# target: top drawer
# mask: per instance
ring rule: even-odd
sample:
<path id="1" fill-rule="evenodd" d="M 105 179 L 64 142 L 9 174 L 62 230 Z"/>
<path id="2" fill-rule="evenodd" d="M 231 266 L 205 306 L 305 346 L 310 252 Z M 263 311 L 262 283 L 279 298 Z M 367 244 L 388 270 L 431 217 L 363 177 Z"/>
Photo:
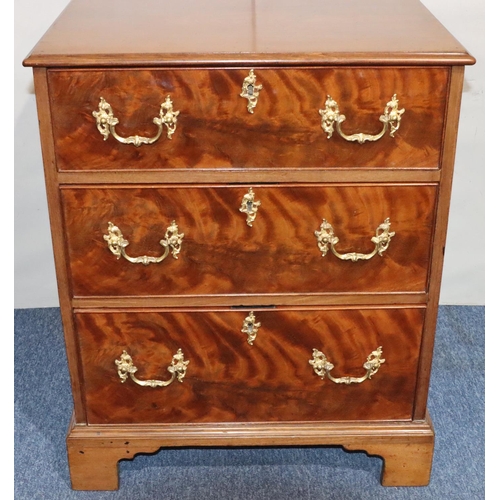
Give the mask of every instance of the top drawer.
<path id="1" fill-rule="evenodd" d="M 439 168 L 449 74 L 448 68 L 254 68 L 255 84 L 247 93 L 258 99 L 250 113 L 248 107 L 252 99 L 242 97 L 244 80 L 250 75 L 250 68 L 231 69 L 49 70 L 49 85 L 57 165 L 59 170 L 170 169 L 208 168 L 212 169 L 243 168 L 357 168 L 364 167 L 397 168 Z M 397 110 L 401 111 L 399 129 L 391 135 L 391 123 L 384 124 L 384 113 L 394 111 L 388 104 L 395 93 L 399 102 Z M 160 123 L 161 107 L 169 96 L 176 115 L 175 127 Z M 112 109 L 108 139 L 104 139 L 96 124 L 96 118 L 103 124 L 110 111 L 107 107 L 96 117 L 102 97 Z M 328 96 L 337 103 L 341 124 L 325 122 L 320 110 L 338 111 L 332 102 L 327 103 Z M 118 138 L 131 141 L 137 136 L 157 141 L 148 144 L 123 143 L 112 135 L 112 128 Z M 328 125 L 334 125 L 329 139 Z"/>

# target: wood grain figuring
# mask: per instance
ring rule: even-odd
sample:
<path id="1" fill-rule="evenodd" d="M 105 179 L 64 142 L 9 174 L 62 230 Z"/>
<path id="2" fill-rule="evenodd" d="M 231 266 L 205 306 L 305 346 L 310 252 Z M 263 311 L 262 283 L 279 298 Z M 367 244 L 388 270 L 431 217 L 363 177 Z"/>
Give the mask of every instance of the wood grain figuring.
<path id="1" fill-rule="evenodd" d="M 436 189 L 435 185 L 311 186 L 254 186 L 255 199 L 262 202 L 252 228 L 246 224 L 246 214 L 239 212 L 242 196 L 248 192 L 248 185 L 235 187 L 133 188 L 100 189 L 64 188 L 62 192 L 74 296 L 114 296 L 246 294 L 328 292 L 336 293 L 403 292 L 425 291 L 434 216 Z M 118 226 L 129 243 L 127 253 L 132 256 L 145 255 L 159 256 L 164 252 L 159 243 L 173 219 L 185 237 L 177 261 L 169 256 L 160 264 L 133 264 L 112 254 L 103 238 L 109 221 Z M 342 253 L 355 252 L 370 253 L 375 246 L 371 240 L 377 228 L 387 217 L 391 218 L 391 228 L 396 234 L 383 256 L 376 255 L 368 261 L 341 261 L 330 252 L 322 258 L 315 235 L 324 217 L 332 224 L 340 241 L 335 248 Z"/>
<path id="2" fill-rule="evenodd" d="M 399 168 L 438 168 L 449 74 L 448 68 L 355 68 L 277 69 L 255 68 L 258 83 L 263 86 L 254 114 L 247 113 L 247 100 L 239 96 L 243 80 L 248 74 L 248 69 L 153 70 L 49 71 L 49 81 L 58 170 L 77 170 L 239 168 L 350 168 L 354 167 Z M 177 129 L 170 141 L 165 134 L 156 143 L 139 147 L 119 143 L 112 137 L 105 141 L 97 129 L 92 112 L 97 110 L 101 96 L 112 106 L 115 115 L 120 121 L 116 128 L 120 136 L 142 135 L 150 138 L 156 134 L 158 128 L 152 123 L 167 95 L 171 95 L 175 110 L 179 110 Z M 340 112 L 347 117 L 342 127 L 345 133 L 376 134 L 383 128 L 379 118 L 395 92 L 405 112 L 399 130 L 392 139 L 388 133 L 378 141 L 361 144 L 345 141 L 336 132 L 330 140 L 321 128 L 320 110 L 329 94 L 339 103 Z"/>
<path id="3" fill-rule="evenodd" d="M 265 2 L 224 0 L 171 2 L 163 0 L 72 0 L 23 64 L 33 66 L 57 278 L 75 409 L 66 442 L 72 487 L 78 490 L 118 489 L 118 461 L 169 446 L 227 446 L 338 445 L 384 458 L 383 486 L 415 486 L 429 483 L 434 439 L 427 403 L 464 68 L 475 61 L 418 0 L 270 0 Z M 135 148 L 99 134 L 93 115 L 102 96 L 113 107 L 118 135 L 153 137 L 158 128 L 152 123 L 168 95 L 180 116 L 171 141 L 163 134 L 156 143 Z M 320 114 L 328 94 L 338 102 L 344 134 L 376 134 L 383 128 L 379 118 L 395 93 L 405 111 L 395 136 L 361 144 L 323 133 Z M 103 238 L 111 221 L 122 230 L 130 257 L 162 255 L 160 242 L 174 219 L 185 236 L 179 258 L 145 266 L 114 257 Z M 340 260 L 330 252 L 322 258 L 315 234 L 324 218 L 334 226 L 338 253 L 371 253 L 376 228 L 388 217 L 395 235 L 383 255 L 356 262 Z M 115 362 L 125 349 L 132 356 L 139 379 L 170 379 L 168 368 L 179 347 L 189 363 L 185 380 L 163 388 L 141 387 L 129 379 L 121 383 Z M 363 377 L 366 357 L 381 345 L 385 362 L 371 379 L 349 386 L 318 377 L 309 363 L 315 347 L 334 364 L 333 377 Z M 251 68 L 262 88 L 254 115 L 247 113 L 247 101 L 238 94 Z M 252 228 L 239 208 L 250 186 L 261 204 Z M 241 331 L 244 319 L 252 309 L 261 325 L 252 347 Z"/>
<path id="4" fill-rule="evenodd" d="M 471 64 L 475 61 L 460 44 L 432 15 L 419 1 L 382 0 L 367 3 L 363 0 L 308 0 L 276 0 L 263 2 L 253 1 L 213 0 L 208 6 L 203 0 L 186 0 L 179 2 L 160 0 L 143 0 L 139 6 L 132 0 L 73 0 L 23 63 L 26 65 L 63 66 L 130 66 L 158 64 L 182 65 L 266 63 L 316 64 Z"/>
<path id="5" fill-rule="evenodd" d="M 84 369 L 88 422 L 92 424 L 116 423 L 302 421 L 411 419 L 417 366 L 425 308 L 404 309 L 361 309 L 285 310 L 255 310 L 255 317 L 262 325 L 253 346 L 247 344 L 247 336 L 240 331 L 248 311 L 157 312 L 89 313 L 76 315 Z M 138 370 L 136 377 L 144 379 L 169 379 L 167 367 L 178 348 L 182 349 L 186 360 L 190 361 L 186 378 L 165 388 L 141 387 L 129 380 L 122 384 L 117 374 L 114 360 L 119 358 L 124 348 L 131 355 Z M 334 364 L 336 376 L 363 376 L 366 357 L 379 346 L 383 346 L 385 362 L 373 378 L 360 384 L 345 385 L 332 383 L 315 375 L 309 363 L 313 348 L 321 349 Z"/>

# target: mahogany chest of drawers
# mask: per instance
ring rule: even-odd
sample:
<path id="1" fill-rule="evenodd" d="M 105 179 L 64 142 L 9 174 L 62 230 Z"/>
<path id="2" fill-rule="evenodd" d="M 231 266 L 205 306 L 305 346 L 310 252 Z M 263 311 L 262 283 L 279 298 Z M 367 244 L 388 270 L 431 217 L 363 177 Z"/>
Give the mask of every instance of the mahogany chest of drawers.
<path id="1" fill-rule="evenodd" d="M 336 445 L 384 457 L 383 485 L 426 485 L 430 478 L 434 432 L 426 409 L 464 69 L 475 61 L 417 0 L 235 2 L 227 0 L 211 1 L 209 10 L 201 1 L 122 1 L 73 0 L 23 63 L 33 67 L 61 309 L 74 399 L 74 413 L 67 439 L 72 486 L 76 489 L 117 489 L 119 460 L 173 446 Z"/>

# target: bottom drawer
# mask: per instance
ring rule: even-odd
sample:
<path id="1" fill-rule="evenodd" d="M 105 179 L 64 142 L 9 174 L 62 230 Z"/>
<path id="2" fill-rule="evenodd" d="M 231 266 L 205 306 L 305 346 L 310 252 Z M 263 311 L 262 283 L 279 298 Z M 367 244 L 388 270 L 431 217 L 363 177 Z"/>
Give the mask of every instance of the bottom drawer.
<path id="1" fill-rule="evenodd" d="M 252 318 L 250 309 L 160 310 L 116 312 L 79 312 L 75 315 L 81 351 L 88 424 L 309 421 L 372 420 L 410 420 L 412 416 L 417 370 L 425 308 L 346 308 L 330 307 L 321 309 L 303 308 L 254 309 Z M 181 357 L 174 358 L 180 348 L 186 365 L 182 365 Z M 313 358 L 313 350 L 321 351 L 333 367 L 317 352 Z M 167 387 L 152 381 L 171 381 Z"/>

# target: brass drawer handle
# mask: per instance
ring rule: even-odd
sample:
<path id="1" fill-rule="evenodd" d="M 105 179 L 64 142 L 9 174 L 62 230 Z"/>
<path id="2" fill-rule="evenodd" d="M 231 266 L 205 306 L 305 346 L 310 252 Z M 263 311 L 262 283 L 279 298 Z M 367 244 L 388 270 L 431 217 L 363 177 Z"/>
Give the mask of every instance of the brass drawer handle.
<path id="1" fill-rule="evenodd" d="M 114 361 L 117 366 L 117 371 L 122 383 L 123 383 L 127 380 L 128 376 L 137 384 L 141 386 L 154 387 L 165 387 L 171 384 L 177 377 L 178 382 L 182 382 L 186 374 L 188 362 L 190 361 L 184 360 L 183 350 L 179 349 L 173 357 L 170 365 L 167 369 L 172 375 L 170 379 L 166 381 L 156 380 L 141 380 L 136 378 L 135 374 L 138 370 L 133 363 L 132 357 L 124 350 L 120 358 Z"/>
<path id="2" fill-rule="evenodd" d="M 120 229 L 111 222 L 108 222 L 108 234 L 103 236 L 104 240 L 107 241 L 109 250 L 119 259 L 122 256 L 131 263 L 139 263 L 146 265 L 153 263 L 160 263 L 168 256 L 170 248 L 172 251 L 172 257 L 177 259 L 181 249 L 182 241 L 184 234 L 178 232 L 178 226 L 174 220 L 171 225 L 167 228 L 164 239 L 159 242 L 165 249 L 164 253 L 159 257 L 144 256 L 134 257 L 130 257 L 126 252 L 125 247 L 129 245 L 128 240 L 124 239 L 123 235 Z"/>
<path id="3" fill-rule="evenodd" d="M 248 214 L 246 221 L 248 226 L 251 227 L 256 217 L 258 209 L 262 203 L 255 200 L 255 195 L 253 191 L 252 187 L 250 187 L 247 193 L 243 196 L 239 210 L 240 212 Z"/>
<path id="4" fill-rule="evenodd" d="M 374 250 L 368 254 L 357 253 L 355 252 L 343 254 L 338 253 L 334 246 L 339 242 L 339 238 L 334 233 L 333 226 L 324 219 L 320 226 L 320 230 L 315 232 L 318 247 L 321 252 L 323 257 L 327 254 L 329 246 L 335 256 L 342 260 L 349 260 L 353 261 L 364 260 L 368 260 L 378 253 L 381 257 L 390 245 L 391 238 L 395 236 L 395 232 L 390 232 L 390 221 L 388 217 L 383 223 L 377 227 L 376 235 L 370 239 L 375 245 Z"/>
<path id="5" fill-rule="evenodd" d="M 172 139 L 172 136 L 176 129 L 178 112 L 173 110 L 173 102 L 168 95 L 165 102 L 161 104 L 159 116 L 154 118 L 153 122 L 158 128 L 157 134 L 153 137 L 149 138 L 136 135 L 124 138 L 117 134 L 114 127 L 120 122 L 114 115 L 112 108 L 105 99 L 101 97 L 98 109 L 92 113 L 96 120 L 96 125 L 99 132 L 104 136 L 104 140 L 107 140 L 110 134 L 121 143 L 126 144 L 132 144 L 137 147 L 143 144 L 152 144 L 158 140 L 161 135 L 164 125 L 166 126 L 168 139 Z"/>
<path id="6" fill-rule="evenodd" d="M 243 324 L 241 331 L 243 333 L 247 333 L 248 337 L 247 341 L 251 346 L 255 340 L 257 336 L 258 331 L 261 326 L 261 322 L 256 322 L 256 318 L 252 310 L 248 316 L 244 319 Z"/>
<path id="7" fill-rule="evenodd" d="M 382 354 L 382 347 L 380 346 L 368 356 L 366 361 L 363 365 L 363 368 L 367 371 L 363 377 L 350 377 L 350 376 L 336 378 L 331 376 L 330 372 L 335 366 L 330 362 L 328 360 L 323 352 L 313 349 L 313 359 L 309 360 L 309 364 L 313 366 L 314 372 L 324 380 L 325 374 L 332 382 L 339 384 L 344 384 L 361 383 L 368 379 L 371 379 L 373 375 L 377 373 L 380 367 L 386 360 L 381 358 Z"/>
<path id="8" fill-rule="evenodd" d="M 380 116 L 379 120 L 384 124 L 381 132 L 375 135 L 371 135 L 362 133 L 358 133 L 350 135 L 345 135 L 341 129 L 341 124 L 346 120 L 345 116 L 340 114 L 338 103 L 328 95 L 325 104 L 325 109 L 319 110 L 321 117 L 321 124 L 323 131 L 327 134 L 327 138 L 330 139 L 334 131 L 334 125 L 339 135 L 347 141 L 356 141 L 361 144 L 367 141 L 377 141 L 385 134 L 390 124 L 390 136 L 394 137 L 395 132 L 399 129 L 401 119 L 401 115 L 405 112 L 405 109 L 398 110 L 398 101 L 395 93 L 391 100 L 387 104 L 384 110 L 384 114 Z"/>
<path id="9" fill-rule="evenodd" d="M 250 69 L 249 74 L 244 80 L 242 86 L 242 90 L 239 96 L 248 99 L 247 109 L 249 113 L 253 114 L 258 101 L 259 94 L 262 89 L 262 85 L 256 85 L 256 77 L 253 69 Z"/>

